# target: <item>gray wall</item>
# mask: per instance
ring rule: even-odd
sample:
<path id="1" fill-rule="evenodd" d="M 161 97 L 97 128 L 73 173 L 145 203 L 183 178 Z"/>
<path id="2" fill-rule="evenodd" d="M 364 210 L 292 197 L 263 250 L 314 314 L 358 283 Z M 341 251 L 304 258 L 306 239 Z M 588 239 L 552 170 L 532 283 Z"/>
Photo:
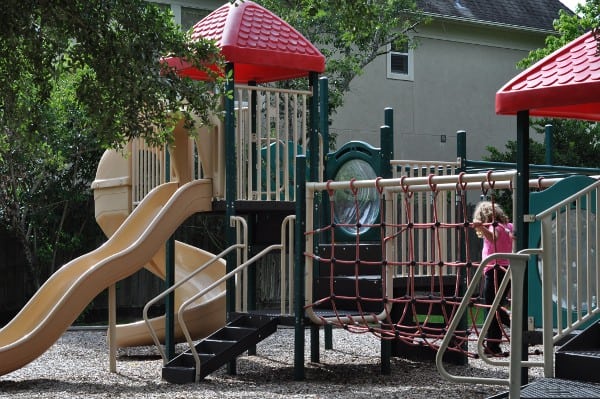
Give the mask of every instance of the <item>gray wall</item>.
<path id="1" fill-rule="evenodd" d="M 448 161 L 456 159 L 456 130 L 467 130 L 468 159 L 480 159 L 486 153 L 485 146 L 491 145 L 503 150 L 507 140 L 516 138 L 516 119 L 511 116 L 499 116 L 495 114 L 495 93 L 507 82 L 518 73 L 516 63 L 527 55 L 529 50 L 543 45 L 545 34 L 516 31 L 476 25 L 467 25 L 450 22 L 437 22 L 417 29 L 417 47 L 414 51 L 414 79 L 410 81 L 387 78 L 386 57 L 381 56 L 365 69 L 364 74 L 351 83 L 351 91 L 345 97 L 345 105 L 334 116 L 330 131 L 337 134 L 337 148 L 351 140 L 363 140 L 379 147 L 379 128 L 383 123 L 383 111 L 385 107 L 394 107 L 395 135 L 395 159 L 438 160 Z M 446 135 L 447 143 L 441 143 L 441 135 Z"/>

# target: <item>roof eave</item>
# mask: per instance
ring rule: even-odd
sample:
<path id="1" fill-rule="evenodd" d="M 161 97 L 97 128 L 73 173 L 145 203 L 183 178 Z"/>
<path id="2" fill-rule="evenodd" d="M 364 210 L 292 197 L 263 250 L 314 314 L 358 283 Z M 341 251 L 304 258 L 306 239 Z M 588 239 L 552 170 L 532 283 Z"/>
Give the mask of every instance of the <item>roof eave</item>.
<path id="1" fill-rule="evenodd" d="M 508 29 L 512 30 L 538 34 L 547 36 L 550 35 L 555 35 L 558 33 L 554 30 L 543 29 L 502 23 L 480 20 L 471 18 L 452 16 L 429 12 L 423 12 L 424 15 L 432 18 L 475 25 L 485 27 Z"/>

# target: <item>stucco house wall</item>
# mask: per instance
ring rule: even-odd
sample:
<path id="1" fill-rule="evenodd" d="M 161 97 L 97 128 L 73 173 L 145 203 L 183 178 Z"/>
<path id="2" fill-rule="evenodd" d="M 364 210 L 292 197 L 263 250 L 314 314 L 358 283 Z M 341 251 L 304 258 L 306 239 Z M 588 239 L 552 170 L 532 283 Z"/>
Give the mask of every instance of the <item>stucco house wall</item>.
<path id="1" fill-rule="evenodd" d="M 549 32 L 500 27 L 483 24 L 438 20 L 424 26 L 418 27 L 414 36 L 418 45 L 412 52 L 412 80 L 391 79 L 387 77 L 387 60 L 385 56 L 381 56 L 365 69 L 363 74 L 352 82 L 350 91 L 345 97 L 344 106 L 334 115 L 330 131 L 337 134 L 337 147 L 351 140 L 364 140 L 375 146 L 379 146 L 379 128 L 383 123 L 383 111 L 386 106 L 394 109 L 395 144 L 394 153 L 396 159 L 437 160 L 449 161 L 456 159 L 456 131 L 467 130 L 467 154 L 470 159 L 480 159 L 486 152 L 485 147 L 489 145 L 502 149 L 507 141 L 515 138 L 516 124 L 515 118 L 494 115 L 494 97 L 497 90 L 518 72 L 515 64 L 527 55 L 530 50 L 544 45 L 544 40 Z"/>

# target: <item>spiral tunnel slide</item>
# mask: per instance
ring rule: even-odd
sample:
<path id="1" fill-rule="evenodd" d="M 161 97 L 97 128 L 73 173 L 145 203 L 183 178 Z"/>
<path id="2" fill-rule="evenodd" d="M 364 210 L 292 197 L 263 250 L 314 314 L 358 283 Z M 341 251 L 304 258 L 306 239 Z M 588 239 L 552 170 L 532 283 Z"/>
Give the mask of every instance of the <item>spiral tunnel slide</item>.
<path id="1" fill-rule="evenodd" d="M 24 366 L 45 352 L 64 332 L 95 297 L 106 288 L 136 272 L 146 265 L 152 265 L 157 269 L 161 269 L 160 258 L 165 242 L 188 217 L 198 212 L 211 211 L 212 185 L 211 180 L 195 180 L 180 187 L 177 182 L 162 184 L 150 192 L 101 247 L 66 264 L 50 277 L 18 314 L 0 332 L 0 376 Z M 138 341 L 142 338 L 130 330 L 123 330 L 121 344 Z M 219 316 L 211 317 L 210 307 L 199 318 L 210 323 L 220 324 Z M 211 310 L 219 313 L 222 305 L 216 299 Z M 185 251 L 189 252 L 189 247 L 180 251 L 180 258 L 186 258 Z M 204 252 L 195 257 L 208 257 Z M 217 275 L 224 272 L 217 270 Z M 185 260 L 179 264 L 186 264 Z"/>

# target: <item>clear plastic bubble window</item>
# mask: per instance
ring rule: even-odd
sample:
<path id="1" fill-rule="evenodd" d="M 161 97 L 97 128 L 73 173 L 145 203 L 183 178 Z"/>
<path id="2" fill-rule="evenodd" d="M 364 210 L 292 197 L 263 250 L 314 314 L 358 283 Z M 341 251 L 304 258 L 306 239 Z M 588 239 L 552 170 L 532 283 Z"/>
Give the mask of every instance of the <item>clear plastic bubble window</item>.
<path id="1" fill-rule="evenodd" d="M 359 188 L 356 194 L 356 199 L 351 189 L 343 190 L 336 190 L 334 197 L 334 219 L 336 224 L 350 224 L 355 226 L 344 226 L 340 229 L 351 235 L 362 234 L 369 230 L 371 226 L 364 226 L 375 223 L 379 214 L 379 198 L 377 190 L 374 186 L 368 188 Z M 343 164 L 335 176 L 335 181 L 348 181 L 354 178 L 357 180 L 371 180 L 376 178 L 377 176 L 374 170 L 368 162 L 358 159 L 353 159 Z"/>

